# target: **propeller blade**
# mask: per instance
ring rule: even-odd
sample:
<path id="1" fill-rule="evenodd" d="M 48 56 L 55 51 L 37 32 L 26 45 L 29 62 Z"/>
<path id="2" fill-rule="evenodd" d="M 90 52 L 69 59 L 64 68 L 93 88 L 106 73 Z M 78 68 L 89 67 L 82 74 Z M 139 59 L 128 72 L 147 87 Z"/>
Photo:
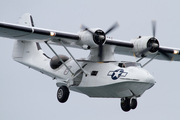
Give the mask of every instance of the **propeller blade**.
<path id="1" fill-rule="evenodd" d="M 149 47 L 145 49 L 136 54 L 137 56 L 144 55 L 153 47 Z"/>
<path id="2" fill-rule="evenodd" d="M 116 23 L 106 31 L 105 34 L 107 34 L 119 26 L 118 22 L 114 22 Z"/>
<path id="3" fill-rule="evenodd" d="M 84 30 L 86 30 L 92 34 L 93 35 L 94 35 L 94 31 L 93 33 L 90 29 L 89 31 L 89 28 L 83 25 L 82 24 L 80 28 Z"/>
<path id="4" fill-rule="evenodd" d="M 154 19 L 152 22 L 152 28 L 153 32 L 152 30 L 153 34 L 153 37 L 155 37 L 156 31 L 156 21 Z"/>
<path id="5" fill-rule="evenodd" d="M 103 49 L 102 42 L 100 40 L 99 47 L 99 51 L 98 55 L 99 57 L 99 61 L 102 61 L 103 55 Z"/>
<path id="6" fill-rule="evenodd" d="M 88 28 L 82 24 L 81 23 L 80 29 L 84 30 Z"/>
<path id="7" fill-rule="evenodd" d="M 159 48 L 158 51 L 161 53 L 163 53 L 161 54 L 169 60 L 172 60 L 173 57 L 169 55 L 165 52 L 164 51 L 163 49 Z"/>

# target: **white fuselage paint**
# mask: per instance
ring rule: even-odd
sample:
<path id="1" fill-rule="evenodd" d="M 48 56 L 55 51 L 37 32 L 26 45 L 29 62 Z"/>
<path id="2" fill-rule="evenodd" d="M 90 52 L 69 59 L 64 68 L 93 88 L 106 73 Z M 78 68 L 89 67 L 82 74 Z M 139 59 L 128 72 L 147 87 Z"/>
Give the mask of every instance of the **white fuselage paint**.
<path id="1" fill-rule="evenodd" d="M 153 86 L 155 82 L 153 77 L 149 72 L 142 68 L 134 67 L 135 66 L 132 67 L 122 68 L 118 66 L 118 62 L 100 63 L 92 63 L 88 62 L 90 63 L 80 63 L 83 64 L 87 64 L 84 68 L 85 71 L 87 71 L 88 75 L 84 74 L 85 73 L 80 74 L 79 80 L 80 82 L 78 86 L 73 86 L 73 85 L 69 88 L 75 91 L 83 93 L 91 97 L 113 97 L 117 98 L 124 97 L 129 97 L 134 96 L 138 97 L 145 92 L 145 91 Z M 69 66 L 72 66 L 71 70 L 75 71 L 78 71 L 79 69 L 74 63 L 72 60 L 66 64 Z M 70 78 L 71 75 L 69 71 L 69 73 L 65 75 L 61 74 L 61 78 L 65 78 L 66 79 Z M 91 75 L 92 71 L 98 71 L 97 76 Z M 57 80 L 57 86 L 60 87 L 61 85 L 61 80 Z M 64 72 L 68 70 L 59 69 L 60 73 L 66 73 Z M 119 72 L 118 70 L 122 70 L 124 72 Z M 113 77 L 115 78 L 117 79 L 113 79 Z"/>
<path id="2" fill-rule="evenodd" d="M 71 90 L 78 92 L 83 93 L 91 97 L 111 97 L 118 98 L 135 96 L 138 97 L 142 95 L 146 90 L 153 86 L 155 82 L 153 77 L 152 76 L 149 72 L 142 68 L 136 67 L 135 66 L 124 68 L 119 67 L 118 64 L 120 62 L 109 62 L 105 63 L 91 62 L 79 62 L 79 63 L 86 72 L 87 74 L 83 73 L 77 64 L 71 59 L 70 59 L 64 63 L 71 69 L 71 71 L 76 74 L 73 76 L 63 64 L 58 68 L 54 70 L 50 67 L 50 59 L 43 55 L 43 51 L 37 49 L 36 43 L 32 42 L 19 41 L 15 41 L 15 43 L 13 53 L 13 58 L 14 60 L 23 64 L 38 71 L 51 77 L 57 80 L 57 86 L 59 87 L 62 85 L 68 85 Z M 93 60 L 95 55 L 96 56 L 98 55 L 93 53 L 89 60 Z M 110 52 L 106 54 L 112 54 L 112 52 Z M 108 59 L 113 61 L 113 58 Z M 96 71 L 93 74 L 92 71 Z M 115 56 L 111 55 L 109 55 L 113 57 Z"/>

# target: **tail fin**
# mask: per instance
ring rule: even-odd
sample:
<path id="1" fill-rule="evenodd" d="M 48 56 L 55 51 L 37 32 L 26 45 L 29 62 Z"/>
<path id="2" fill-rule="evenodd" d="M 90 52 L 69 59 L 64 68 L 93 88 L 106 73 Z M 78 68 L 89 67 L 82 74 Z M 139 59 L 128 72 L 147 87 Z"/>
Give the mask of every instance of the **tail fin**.
<path id="1" fill-rule="evenodd" d="M 29 42 L 21 40 L 15 40 L 14 45 L 13 52 L 12 56 L 15 61 L 25 64 L 29 61 L 29 59 L 35 58 L 44 57 L 43 55 L 43 51 L 42 51 L 40 46 L 39 43 L 33 42 Z M 33 27 L 34 27 L 34 24 L 33 19 L 31 15 L 32 14 L 27 13 L 23 15 L 22 14 L 22 18 L 21 16 L 18 23 L 22 25 Z"/>
<path id="2" fill-rule="evenodd" d="M 46 74 L 52 77 L 54 77 L 54 74 L 58 74 L 54 72 L 50 67 L 49 62 L 50 64 L 50 58 L 47 57 L 42 50 L 39 44 L 39 43 L 31 41 L 15 40 L 13 51 L 13 52 L 12 56 L 14 60 L 22 64 L 32 68 L 36 70 L 41 72 L 42 73 Z M 32 18 L 32 17 L 29 13 L 25 13 L 21 18 L 20 17 L 19 24 L 28 26 L 33 27 L 34 25 Z"/>
<path id="3" fill-rule="evenodd" d="M 22 16 L 20 18 L 18 22 L 18 24 L 24 25 L 32 27 L 34 27 L 34 24 L 33 19 L 31 15 L 32 14 L 27 13 Z"/>

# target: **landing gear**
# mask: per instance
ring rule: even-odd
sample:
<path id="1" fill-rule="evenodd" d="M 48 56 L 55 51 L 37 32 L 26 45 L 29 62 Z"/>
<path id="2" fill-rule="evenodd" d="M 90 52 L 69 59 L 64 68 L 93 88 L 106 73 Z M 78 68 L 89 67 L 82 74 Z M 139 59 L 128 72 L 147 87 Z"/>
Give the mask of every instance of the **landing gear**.
<path id="1" fill-rule="evenodd" d="M 58 89 L 57 93 L 57 97 L 58 101 L 62 103 L 66 102 L 69 96 L 69 90 L 66 86 L 62 86 Z"/>
<path id="2" fill-rule="evenodd" d="M 127 112 L 131 109 L 135 109 L 137 106 L 137 99 L 133 97 L 131 98 L 124 97 L 126 98 L 122 98 L 121 101 L 121 107 L 123 111 Z"/>
<path id="3" fill-rule="evenodd" d="M 131 98 L 130 101 L 130 107 L 131 109 L 135 109 L 137 106 L 137 99 L 135 98 Z"/>

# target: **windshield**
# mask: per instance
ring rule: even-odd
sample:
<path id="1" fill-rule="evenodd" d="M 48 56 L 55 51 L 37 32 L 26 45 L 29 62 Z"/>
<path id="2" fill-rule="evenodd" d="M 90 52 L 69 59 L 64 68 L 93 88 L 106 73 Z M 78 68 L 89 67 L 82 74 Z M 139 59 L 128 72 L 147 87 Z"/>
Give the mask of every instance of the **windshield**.
<path id="1" fill-rule="evenodd" d="M 118 63 L 120 64 L 117 66 L 121 67 L 125 67 L 124 68 L 135 66 L 133 67 L 140 67 L 141 68 L 142 67 L 140 63 L 132 62 L 126 62 L 122 63 Z"/>

